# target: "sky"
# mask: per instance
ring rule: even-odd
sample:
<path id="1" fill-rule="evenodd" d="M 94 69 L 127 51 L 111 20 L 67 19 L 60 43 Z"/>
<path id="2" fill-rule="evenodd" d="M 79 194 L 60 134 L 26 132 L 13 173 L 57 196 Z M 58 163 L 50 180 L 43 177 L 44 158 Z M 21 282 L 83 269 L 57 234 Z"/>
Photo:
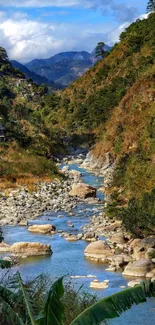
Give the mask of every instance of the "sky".
<path id="1" fill-rule="evenodd" d="M 36 58 L 48 58 L 60 52 L 69 51 L 86 51 L 91 52 L 99 41 L 103 41 L 110 46 L 119 41 L 119 35 L 128 25 L 146 12 L 147 0 L 58 0 L 0 0 L 0 46 L 5 47 L 8 53 L 10 59 L 16 60 L 22 63 L 28 62 Z"/>

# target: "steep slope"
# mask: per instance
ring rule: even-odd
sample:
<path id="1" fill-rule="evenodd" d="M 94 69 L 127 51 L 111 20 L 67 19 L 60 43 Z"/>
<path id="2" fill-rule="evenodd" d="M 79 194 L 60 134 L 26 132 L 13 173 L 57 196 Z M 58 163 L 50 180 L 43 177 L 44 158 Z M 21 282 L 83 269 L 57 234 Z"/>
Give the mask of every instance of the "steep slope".
<path id="1" fill-rule="evenodd" d="M 82 77 L 64 91 L 62 98 L 62 106 L 64 110 L 64 114 L 68 114 L 67 124 L 74 125 L 75 122 L 77 126 L 93 129 L 97 127 L 108 118 L 112 111 L 121 101 L 127 92 L 147 69 L 154 65 L 154 46 L 153 41 L 155 32 L 154 29 L 154 14 L 148 19 L 140 21 L 133 24 L 127 29 L 126 33 L 122 33 L 121 38 L 121 42 L 115 46 L 107 58 L 96 63 L 96 65 Z M 61 120 L 64 121 L 63 115 Z"/>
<path id="2" fill-rule="evenodd" d="M 12 60 L 11 63 L 14 68 L 18 69 L 25 74 L 26 78 L 28 79 L 32 79 L 33 81 L 34 82 L 39 85 L 43 84 L 47 84 L 45 85 L 52 87 L 53 89 L 57 89 L 59 87 L 52 81 L 50 81 L 46 78 L 36 74 L 37 73 L 35 73 L 31 71 L 23 65 L 18 62 L 14 60 Z"/>
<path id="3" fill-rule="evenodd" d="M 119 206 L 126 205 L 128 201 L 133 198 L 141 201 L 145 193 L 151 193 L 155 183 L 155 40 L 155 14 L 150 14 L 148 19 L 140 20 L 130 25 L 125 32 L 121 34 L 120 43 L 116 45 L 106 59 L 100 61 L 89 71 L 81 78 L 76 81 L 64 91 L 61 97 L 59 116 L 59 124 L 70 133 L 75 132 L 81 134 L 85 132 L 95 132 L 98 139 L 95 147 L 92 152 L 95 158 L 99 158 L 105 161 L 105 154 L 109 152 L 117 167 L 114 174 L 114 178 L 110 188 L 106 190 L 108 194 L 113 192 L 112 197 L 115 198 L 114 207 Z M 118 209 L 114 209 L 117 216 L 118 216 Z"/>
<path id="4" fill-rule="evenodd" d="M 68 85 L 84 74 L 84 72 L 94 65 L 94 63 L 98 60 L 96 57 L 95 50 L 91 53 L 89 53 L 85 51 L 77 52 L 79 51 L 63 52 L 58 54 L 48 59 L 43 59 L 41 60 L 37 59 L 30 62 L 26 64 L 26 67 L 30 70 L 40 75 L 45 77 L 49 80 L 54 80 L 56 83 L 61 84 L 64 86 Z M 106 51 L 110 50 L 110 47 L 106 46 L 105 47 Z"/>
<path id="5" fill-rule="evenodd" d="M 7 57 L 6 51 L 2 48 L 0 48 L 0 122 L 1 133 L 0 144 L 0 189 L 12 186 L 25 185 L 33 186 L 37 182 L 42 179 L 50 179 L 58 171 L 51 159 L 47 159 L 52 155 L 61 152 L 61 142 L 55 132 L 47 127 L 44 118 L 44 101 L 47 89 L 45 86 L 38 86 L 32 82 L 26 80 L 25 75 L 18 70 L 13 68 Z"/>

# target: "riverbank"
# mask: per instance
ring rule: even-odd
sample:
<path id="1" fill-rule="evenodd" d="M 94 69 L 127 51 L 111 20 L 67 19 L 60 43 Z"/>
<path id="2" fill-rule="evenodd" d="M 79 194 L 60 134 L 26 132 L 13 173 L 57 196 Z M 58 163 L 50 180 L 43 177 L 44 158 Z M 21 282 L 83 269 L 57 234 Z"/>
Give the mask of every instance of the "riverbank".
<path id="1" fill-rule="evenodd" d="M 133 277 L 147 277 L 153 279 L 155 275 L 155 266 L 154 261 L 155 247 L 155 240 L 152 236 L 142 240 L 138 238 L 135 240 L 125 230 L 122 226 L 121 221 L 107 218 L 103 210 L 104 206 L 103 201 L 100 202 L 100 197 L 94 198 L 96 190 L 91 186 L 96 182 L 97 189 L 100 189 L 103 182 L 103 178 L 99 178 L 90 173 L 86 173 L 88 179 L 85 179 L 83 166 L 85 163 L 82 156 L 65 158 L 60 168 L 61 172 L 65 177 L 64 183 L 56 180 L 51 184 L 40 184 L 39 192 L 31 194 L 24 191 L 24 196 L 19 195 L 13 199 L 16 205 L 16 210 L 18 206 L 17 202 L 20 202 L 19 208 L 22 213 L 23 218 L 19 220 L 19 216 L 9 223 L 26 226 L 29 219 L 29 226 L 40 224 L 40 227 L 35 227 L 34 234 L 22 237 L 22 239 L 33 238 L 38 238 L 36 228 L 42 227 L 45 223 L 49 228 L 49 224 L 56 226 L 56 231 L 51 232 L 52 238 L 60 237 L 63 241 L 67 241 L 69 245 L 74 245 L 75 242 L 79 243 L 82 239 L 85 243 L 84 248 L 82 252 L 87 260 L 101 264 L 108 264 L 107 272 L 125 272 L 124 274 Z M 66 226 L 57 227 L 58 219 L 67 222 Z M 24 214 L 25 208 L 23 198 L 25 199 L 29 209 L 26 216 Z M 74 219 L 77 214 L 79 226 L 77 229 L 74 223 Z M 86 244 L 93 243 L 89 252 L 89 245 L 85 252 Z M 102 196 L 103 200 L 103 194 L 97 190 L 97 196 Z M 25 228 L 25 235 L 28 230 L 34 227 Z M 73 194 L 73 188 L 79 192 Z M 50 234 L 41 234 L 45 240 L 45 236 Z M 90 189 L 90 197 L 86 197 Z M 55 215 L 56 219 L 51 218 L 51 215 Z M 42 214 L 44 217 L 37 218 Z M 86 222 L 83 221 L 86 215 Z M 35 205 L 38 208 L 34 209 Z M 85 181 L 86 184 L 81 183 Z M 80 196 L 82 192 L 83 197 Z M 30 212 L 32 208 L 32 214 Z M 85 187 L 85 192 L 83 192 Z M 33 222 L 31 221 L 37 219 Z"/>
<path id="2" fill-rule="evenodd" d="M 28 220 L 32 220 L 36 218 L 40 215 L 47 211 L 51 211 L 56 212 L 63 210 L 69 213 L 75 208 L 79 200 L 78 198 L 69 196 L 69 193 L 71 189 L 73 184 L 77 181 L 77 175 L 69 173 L 66 178 L 64 172 L 64 178 L 60 179 L 55 178 L 52 182 L 44 183 L 40 183 L 36 184 L 36 190 L 32 192 L 28 191 L 28 189 L 24 187 L 12 190 L 8 193 L 0 192 L 0 225 L 2 226 L 7 224 L 14 225 L 20 224 L 26 227 Z"/>

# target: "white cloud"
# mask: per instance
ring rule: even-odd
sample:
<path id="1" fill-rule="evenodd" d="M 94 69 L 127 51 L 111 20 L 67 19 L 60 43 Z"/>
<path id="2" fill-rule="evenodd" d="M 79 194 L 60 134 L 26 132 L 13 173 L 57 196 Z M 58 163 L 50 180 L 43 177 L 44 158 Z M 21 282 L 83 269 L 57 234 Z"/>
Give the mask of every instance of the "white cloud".
<path id="1" fill-rule="evenodd" d="M 92 30 L 92 26 L 88 24 L 83 24 L 83 27 L 80 23 L 80 34 L 79 31 L 79 27 L 77 24 L 57 23 L 46 23 L 39 21 L 34 21 L 27 18 L 21 19 L 17 19 L 14 15 L 12 18 L 3 20 L 0 24 L 0 32 L 1 46 L 4 46 L 6 49 L 10 58 L 24 63 L 35 58 L 46 58 L 51 56 L 57 53 L 62 51 L 73 50 L 91 50 L 95 47 L 97 42 L 101 39 L 100 30 L 109 31 L 109 26 L 104 25 L 104 26 L 97 25 L 93 27 L 93 32 L 89 32 Z"/>
<path id="2" fill-rule="evenodd" d="M 6 0 L 0 0 L 0 6 L 5 7 L 29 8 L 30 7 L 38 8 L 49 7 L 80 7 L 94 10 L 98 9 L 102 11 L 103 14 L 108 11 L 110 10 L 114 15 L 115 19 L 123 22 L 129 19 L 130 20 L 136 17 L 137 11 L 136 7 L 129 4 L 128 5 L 128 1 L 114 0 Z"/>
<path id="3" fill-rule="evenodd" d="M 39 21 L 34 21 L 27 18 L 20 18 L 19 12 L 17 16 L 13 15 L 12 18 L 8 19 L 4 15 L 0 22 L 0 34 L 1 46 L 5 47 L 10 58 L 24 63 L 36 58 L 47 58 L 59 52 L 75 50 L 83 50 L 92 51 L 95 47 L 98 41 L 102 40 L 109 45 L 118 42 L 120 33 L 131 23 L 127 22 L 114 29 L 113 27 L 105 24 L 100 24 L 92 25 L 84 23 L 79 26 L 75 24 L 64 23 L 60 24 L 54 23 L 46 23 Z M 141 19 L 147 18 L 147 15 L 141 15 Z"/>
<path id="4" fill-rule="evenodd" d="M 48 6 L 63 7 L 67 7 L 79 5 L 82 5 L 83 1 L 81 0 L 7 0 L 7 2 L 6 4 L 6 0 L 0 0 L 0 5 L 2 6 L 25 7 L 44 7 Z M 91 2 L 91 0 L 83 0 L 86 2 Z"/>

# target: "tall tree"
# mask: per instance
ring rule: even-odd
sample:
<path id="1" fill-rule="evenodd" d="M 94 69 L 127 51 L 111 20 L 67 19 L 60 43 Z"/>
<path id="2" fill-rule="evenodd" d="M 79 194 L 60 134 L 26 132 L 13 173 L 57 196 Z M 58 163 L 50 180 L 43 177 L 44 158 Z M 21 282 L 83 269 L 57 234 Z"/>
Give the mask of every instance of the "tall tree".
<path id="1" fill-rule="evenodd" d="M 103 42 L 99 42 L 96 47 L 96 57 L 100 57 L 104 58 L 107 52 L 104 48 L 105 47 L 105 43 Z"/>
<path id="2" fill-rule="evenodd" d="M 155 0 L 149 0 L 147 6 L 147 13 L 151 12 L 155 12 Z"/>
<path id="3" fill-rule="evenodd" d="M 2 47 L 0 47 L 0 62 L 3 62 L 8 60 L 8 58 L 6 50 Z"/>

